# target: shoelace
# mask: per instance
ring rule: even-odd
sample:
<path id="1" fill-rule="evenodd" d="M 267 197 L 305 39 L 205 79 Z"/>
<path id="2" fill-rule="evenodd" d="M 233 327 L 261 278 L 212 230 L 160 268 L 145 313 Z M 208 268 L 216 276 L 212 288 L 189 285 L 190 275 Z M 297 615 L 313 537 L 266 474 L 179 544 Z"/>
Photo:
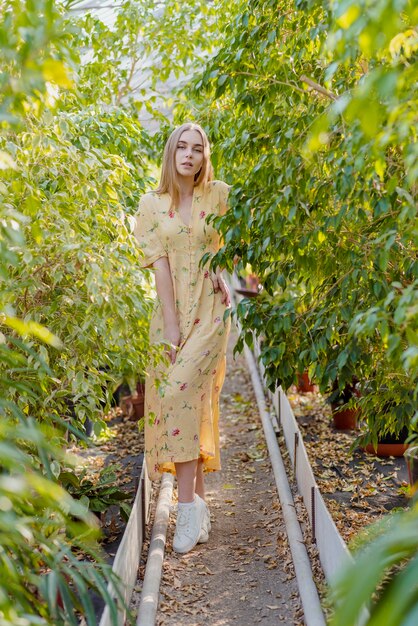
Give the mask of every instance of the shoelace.
<path id="1" fill-rule="evenodd" d="M 190 520 L 192 511 L 190 507 L 186 510 L 185 510 L 181 507 L 178 511 L 177 524 L 176 522 L 177 530 L 181 532 L 183 531 L 187 531 L 186 532 L 190 530 Z"/>

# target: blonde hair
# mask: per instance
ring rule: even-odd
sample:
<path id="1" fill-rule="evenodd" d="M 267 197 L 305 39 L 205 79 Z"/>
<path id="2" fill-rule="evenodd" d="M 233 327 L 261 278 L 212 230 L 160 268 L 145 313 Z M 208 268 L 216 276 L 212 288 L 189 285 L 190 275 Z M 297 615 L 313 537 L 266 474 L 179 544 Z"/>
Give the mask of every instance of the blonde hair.
<path id="1" fill-rule="evenodd" d="M 179 139 L 183 132 L 189 130 L 195 130 L 199 132 L 201 136 L 203 145 L 203 160 L 201 168 L 195 175 L 194 186 L 205 186 L 207 182 L 213 180 L 213 168 L 210 159 L 210 146 L 208 138 L 204 130 L 199 124 L 188 122 L 179 126 L 172 132 L 167 141 L 164 149 L 160 183 L 155 193 L 168 193 L 171 198 L 171 208 L 177 208 L 180 200 L 180 187 L 178 181 L 178 175 L 175 162 L 175 155 Z"/>

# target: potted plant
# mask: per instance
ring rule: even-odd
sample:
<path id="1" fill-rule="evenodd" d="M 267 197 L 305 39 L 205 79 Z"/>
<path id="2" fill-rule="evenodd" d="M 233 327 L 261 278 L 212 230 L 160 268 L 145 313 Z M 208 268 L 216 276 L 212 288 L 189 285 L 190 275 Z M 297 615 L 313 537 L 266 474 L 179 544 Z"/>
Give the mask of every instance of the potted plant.
<path id="1" fill-rule="evenodd" d="M 331 406 L 334 425 L 337 430 L 347 430 L 356 428 L 359 414 L 359 408 L 352 405 L 355 403 L 355 399 L 359 397 L 360 393 L 357 387 L 358 381 L 354 378 L 351 383 L 346 383 L 342 389 L 339 388 L 338 380 L 334 381 L 333 386 L 333 390 L 327 401 Z"/>
<path id="2" fill-rule="evenodd" d="M 391 456 L 402 457 L 408 447 L 412 428 L 412 417 L 415 411 L 413 399 L 408 389 L 402 394 L 395 395 L 393 389 L 385 385 L 379 386 L 377 390 L 372 389 L 370 385 L 365 385 L 363 390 L 365 394 L 362 404 L 362 408 L 365 415 L 365 421 L 366 429 L 358 442 L 367 453 L 382 457 Z"/>
<path id="3" fill-rule="evenodd" d="M 131 387 L 127 385 L 124 389 L 125 393 L 119 397 L 119 405 L 127 416 L 133 420 L 139 420 L 144 416 L 145 410 L 145 379 L 141 377 L 136 383 L 134 392 L 131 394 Z"/>
<path id="4" fill-rule="evenodd" d="M 406 442 L 409 432 L 407 427 L 403 427 L 399 433 L 389 432 L 378 435 L 378 439 L 377 442 L 372 442 L 368 443 L 364 446 L 364 450 L 368 453 L 381 457 L 390 457 L 388 456 L 400 457 L 404 455 L 408 448 L 408 444 Z"/>

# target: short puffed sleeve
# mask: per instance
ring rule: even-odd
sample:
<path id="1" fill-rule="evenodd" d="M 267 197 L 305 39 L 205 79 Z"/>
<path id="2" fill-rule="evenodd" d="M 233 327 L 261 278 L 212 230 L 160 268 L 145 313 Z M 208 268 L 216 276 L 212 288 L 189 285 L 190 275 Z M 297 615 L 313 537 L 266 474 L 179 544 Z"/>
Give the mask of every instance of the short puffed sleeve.
<path id="1" fill-rule="evenodd" d="M 158 231 L 158 217 L 156 212 L 152 206 L 152 195 L 146 194 L 140 199 L 137 213 L 135 215 L 134 235 L 144 256 L 141 265 L 144 268 L 150 266 L 158 259 L 167 255 L 159 236 Z"/>
<path id="2" fill-rule="evenodd" d="M 229 208 L 228 205 L 228 198 L 229 190 L 232 188 L 221 180 L 213 180 L 210 184 L 212 185 L 213 193 L 214 211 L 219 215 L 225 215 Z"/>
<path id="3" fill-rule="evenodd" d="M 229 185 L 222 181 L 214 181 L 215 191 L 219 204 L 219 215 L 223 216 L 229 210 L 228 203 L 228 198 L 229 192 L 231 188 Z"/>

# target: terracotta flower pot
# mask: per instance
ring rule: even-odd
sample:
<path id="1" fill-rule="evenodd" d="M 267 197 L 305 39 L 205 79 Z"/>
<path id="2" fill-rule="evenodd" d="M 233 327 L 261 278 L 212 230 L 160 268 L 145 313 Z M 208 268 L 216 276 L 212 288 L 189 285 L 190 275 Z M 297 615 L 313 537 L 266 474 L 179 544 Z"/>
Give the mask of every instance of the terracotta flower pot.
<path id="1" fill-rule="evenodd" d="M 132 397 L 131 400 L 133 410 L 131 418 L 134 419 L 139 419 L 143 417 L 145 408 L 144 407 L 144 401 L 145 399 L 143 394 L 142 396 Z"/>
<path id="2" fill-rule="evenodd" d="M 371 444 L 366 445 L 364 448 L 366 452 L 377 456 L 386 457 L 390 456 L 399 457 L 403 456 L 409 446 L 405 441 L 408 436 L 408 428 L 404 427 L 396 436 L 390 433 L 381 436 L 376 448 Z"/>
<path id="3" fill-rule="evenodd" d="M 373 444 L 367 444 L 364 448 L 365 451 L 370 454 L 381 457 L 387 457 L 391 456 L 398 457 L 402 457 L 408 448 L 408 444 L 400 443 L 379 443 L 377 444 L 377 448 L 374 448 Z"/>
<path id="4" fill-rule="evenodd" d="M 359 409 L 345 409 L 337 412 L 338 405 L 332 405 L 333 417 L 334 426 L 338 430 L 349 430 L 357 428 L 357 421 L 359 413 Z"/>
<path id="5" fill-rule="evenodd" d="M 131 417 L 133 419 L 139 419 L 143 417 L 145 412 L 145 405 L 144 407 L 145 399 L 145 383 L 142 381 L 138 381 L 136 389 L 137 393 L 136 396 L 131 396 L 131 402 L 133 410 Z"/>
<path id="6" fill-rule="evenodd" d="M 144 404 L 145 402 L 145 382 L 139 381 L 136 388 L 136 395 L 127 395 L 122 397 L 120 403 L 123 413 L 133 420 L 138 420 L 144 416 L 145 410 Z"/>
<path id="7" fill-rule="evenodd" d="M 315 386 L 310 379 L 307 371 L 305 371 L 301 374 L 298 373 L 297 378 L 298 379 L 297 386 L 297 391 L 303 393 L 309 392 L 313 392 L 315 390 Z"/>

